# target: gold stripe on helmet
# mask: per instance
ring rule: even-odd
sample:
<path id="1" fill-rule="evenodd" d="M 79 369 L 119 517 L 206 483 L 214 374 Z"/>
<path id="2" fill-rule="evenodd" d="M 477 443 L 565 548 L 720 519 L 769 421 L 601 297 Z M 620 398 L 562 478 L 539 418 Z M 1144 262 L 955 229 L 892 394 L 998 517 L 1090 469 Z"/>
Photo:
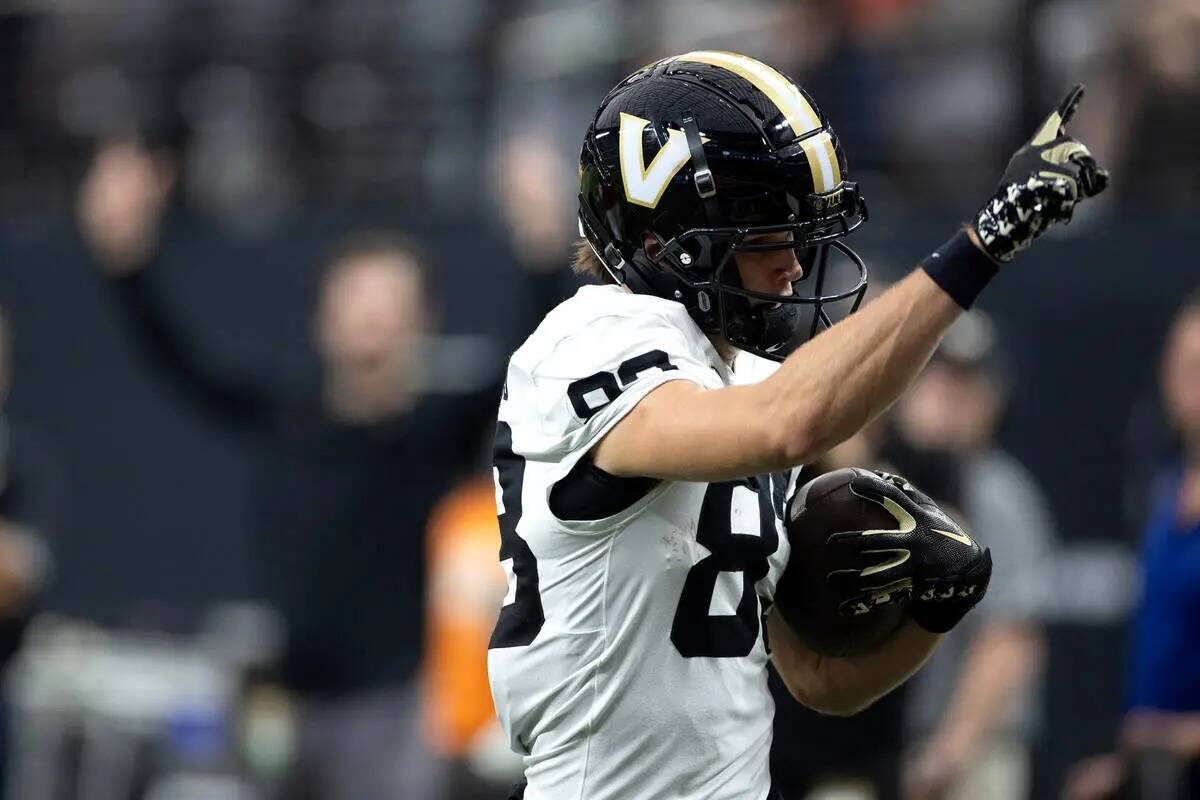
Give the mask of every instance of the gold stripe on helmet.
<path id="1" fill-rule="evenodd" d="M 815 192 L 822 195 L 836 188 L 841 182 L 840 168 L 829 132 L 823 131 L 815 135 L 801 141 L 800 146 L 805 155 L 812 173 Z"/>
<path id="2" fill-rule="evenodd" d="M 676 60 L 699 62 L 725 69 L 742 77 L 768 96 L 781 111 L 797 138 L 822 127 L 820 120 L 811 105 L 799 90 L 790 80 L 773 68 L 752 58 L 737 53 L 722 51 L 695 51 L 677 57 Z"/>
<path id="3" fill-rule="evenodd" d="M 833 176 L 833 184 L 830 188 L 830 190 L 838 185 L 842 182 L 842 176 L 840 170 L 840 166 L 835 148 L 834 148 L 832 136 L 829 132 L 823 132 L 820 136 L 823 140 L 823 146 L 828 156 Z"/>

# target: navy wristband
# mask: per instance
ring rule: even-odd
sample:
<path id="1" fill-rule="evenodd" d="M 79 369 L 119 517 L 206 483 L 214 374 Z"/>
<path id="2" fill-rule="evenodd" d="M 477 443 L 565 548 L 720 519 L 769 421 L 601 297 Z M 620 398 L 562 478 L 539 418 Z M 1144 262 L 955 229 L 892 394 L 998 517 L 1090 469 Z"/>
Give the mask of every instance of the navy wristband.
<path id="1" fill-rule="evenodd" d="M 927 258 L 921 266 L 937 285 L 941 288 L 964 310 L 969 309 L 981 291 L 998 272 L 999 265 L 971 242 L 966 229 L 962 229 Z"/>

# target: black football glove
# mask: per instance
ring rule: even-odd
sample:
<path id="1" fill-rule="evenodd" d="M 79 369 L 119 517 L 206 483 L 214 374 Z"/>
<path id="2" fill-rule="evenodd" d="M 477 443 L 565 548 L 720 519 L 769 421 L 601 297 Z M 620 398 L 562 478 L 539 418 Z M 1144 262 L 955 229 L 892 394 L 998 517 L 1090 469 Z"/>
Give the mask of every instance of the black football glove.
<path id="1" fill-rule="evenodd" d="M 1108 185 L 1108 172 L 1098 167 L 1085 145 L 1067 135 L 1066 128 L 1084 93 L 1084 87 L 1078 84 L 1069 93 L 1057 109 L 1051 113 L 1031 140 L 1015 153 L 1006 169 L 997 192 L 979 212 L 974 222 L 974 227 L 988 255 L 996 262 L 1009 262 L 1054 223 L 1070 221 L 1076 202 L 1100 193 Z"/>
<path id="2" fill-rule="evenodd" d="M 875 607 L 910 600 L 909 614 L 917 624 L 933 633 L 946 633 L 985 595 L 992 571 L 991 550 L 981 547 L 928 497 L 903 478 L 883 472 L 860 470 L 860 475 L 849 483 L 852 493 L 883 506 L 897 521 L 896 529 L 835 533 L 827 540 L 837 563 L 857 563 L 858 568 L 831 572 L 827 578 L 837 594 L 846 598 L 839 606 L 839 612 L 850 617 L 870 613 Z"/>

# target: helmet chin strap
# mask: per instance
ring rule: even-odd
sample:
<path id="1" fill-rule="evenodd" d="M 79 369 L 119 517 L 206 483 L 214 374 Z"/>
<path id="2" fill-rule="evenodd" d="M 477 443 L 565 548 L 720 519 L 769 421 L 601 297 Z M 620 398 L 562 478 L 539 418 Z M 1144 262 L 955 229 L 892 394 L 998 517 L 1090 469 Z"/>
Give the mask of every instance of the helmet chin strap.
<path id="1" fill-rule="evenodd" d="M 802 311 L 799 305 L 789 303 L 753 306 L 749 298 L 723 293 L 721 300 L 724 306 L 725 331 L 723 335 L 733 345 L 759 355 L 771 357 L 778 355 L 778 351 L 795 338 L 802 318 Z"/>

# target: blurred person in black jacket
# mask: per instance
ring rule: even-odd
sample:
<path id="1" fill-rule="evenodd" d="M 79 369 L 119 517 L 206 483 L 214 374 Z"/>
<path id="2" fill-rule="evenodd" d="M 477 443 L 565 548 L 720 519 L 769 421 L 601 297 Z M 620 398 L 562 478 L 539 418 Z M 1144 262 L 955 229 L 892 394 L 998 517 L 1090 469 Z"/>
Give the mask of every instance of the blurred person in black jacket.
<path id="1" fill-rule="evenodd" d="M 1165 337 L 1159 368 L 1159 388 L 1165 419 L 1175 438 L 1173 451 L 1159 460 L 1150 490 L 1151 500 L 1141 524 L 1139 571 L 1141 588 L 1128 645 L 1128 684 L 1123 717 L 1117 733 L 1117 752 L 1091 756 L 1073 766 L 1064 785 L 1063 800 L 1182 800 L 1200 797 L 1200 291 L 1194 290 L 1182 302 Z"/>
<path id="2" fill-rule="evenodd" d="M 5 317 L 0 312 L 0 668 L 7 666 L 20 646 L 24 632 L 37 607 L 37 601 L 49 578 L 51 561 L 48 543 L 56 530 L 61 497 L 62 483 L 53 460 L 35 437 L 23 427 L 13 424 L 4 409 L 10 389 L 9 329 Z M 8 743 L 7 707 L 0 700 L 0 797 L 5 793 Z"/>
<path id="3" fill-rule="evenodd" d="M 61 497 L 62 482 L 53 460 L 37 438 L 22 426 L 12 423 L 4 409 L 10 390 L 9 326 L 4 315 L 0 310 L 0 665 L 6 664 L 20 643 L 20 635 L 27 623 L 31 607 L 49 574 L 50 552 L 47 544 L 56 529 Z"/>
<path id="4" fill-rule="evenodd" d="M 280 672 L 284 684 L 300 698 L 301 730 L 296 772 L 288 797 L 385 800 L 436 797 L 437 767 L 421 740 L 415 678 L 422 647 L 425 523 L 431 508 L 450 486 L 464 457 L 481 433 L 496 397 L 435 395 L 430 381 L 424 263 L 407 243 L 389 234 L 363 234 L 347 239 L 324 265 L 312 330 L 319 366 L 290 365 L 279 355 L 215 351 L 202 332 L 182 328 L 154 287 L 156 240 L 173 177 L 171 163 L 131 142 L 102 146 L 82 189 L 79 206 L 81 230 L 111 282 L 139 342 L 152 361 L 192 402 L 258 440 L 264 453 L 251 492 L 252 550 L 260 590 L 285 618 L 288 636 Z"/>

